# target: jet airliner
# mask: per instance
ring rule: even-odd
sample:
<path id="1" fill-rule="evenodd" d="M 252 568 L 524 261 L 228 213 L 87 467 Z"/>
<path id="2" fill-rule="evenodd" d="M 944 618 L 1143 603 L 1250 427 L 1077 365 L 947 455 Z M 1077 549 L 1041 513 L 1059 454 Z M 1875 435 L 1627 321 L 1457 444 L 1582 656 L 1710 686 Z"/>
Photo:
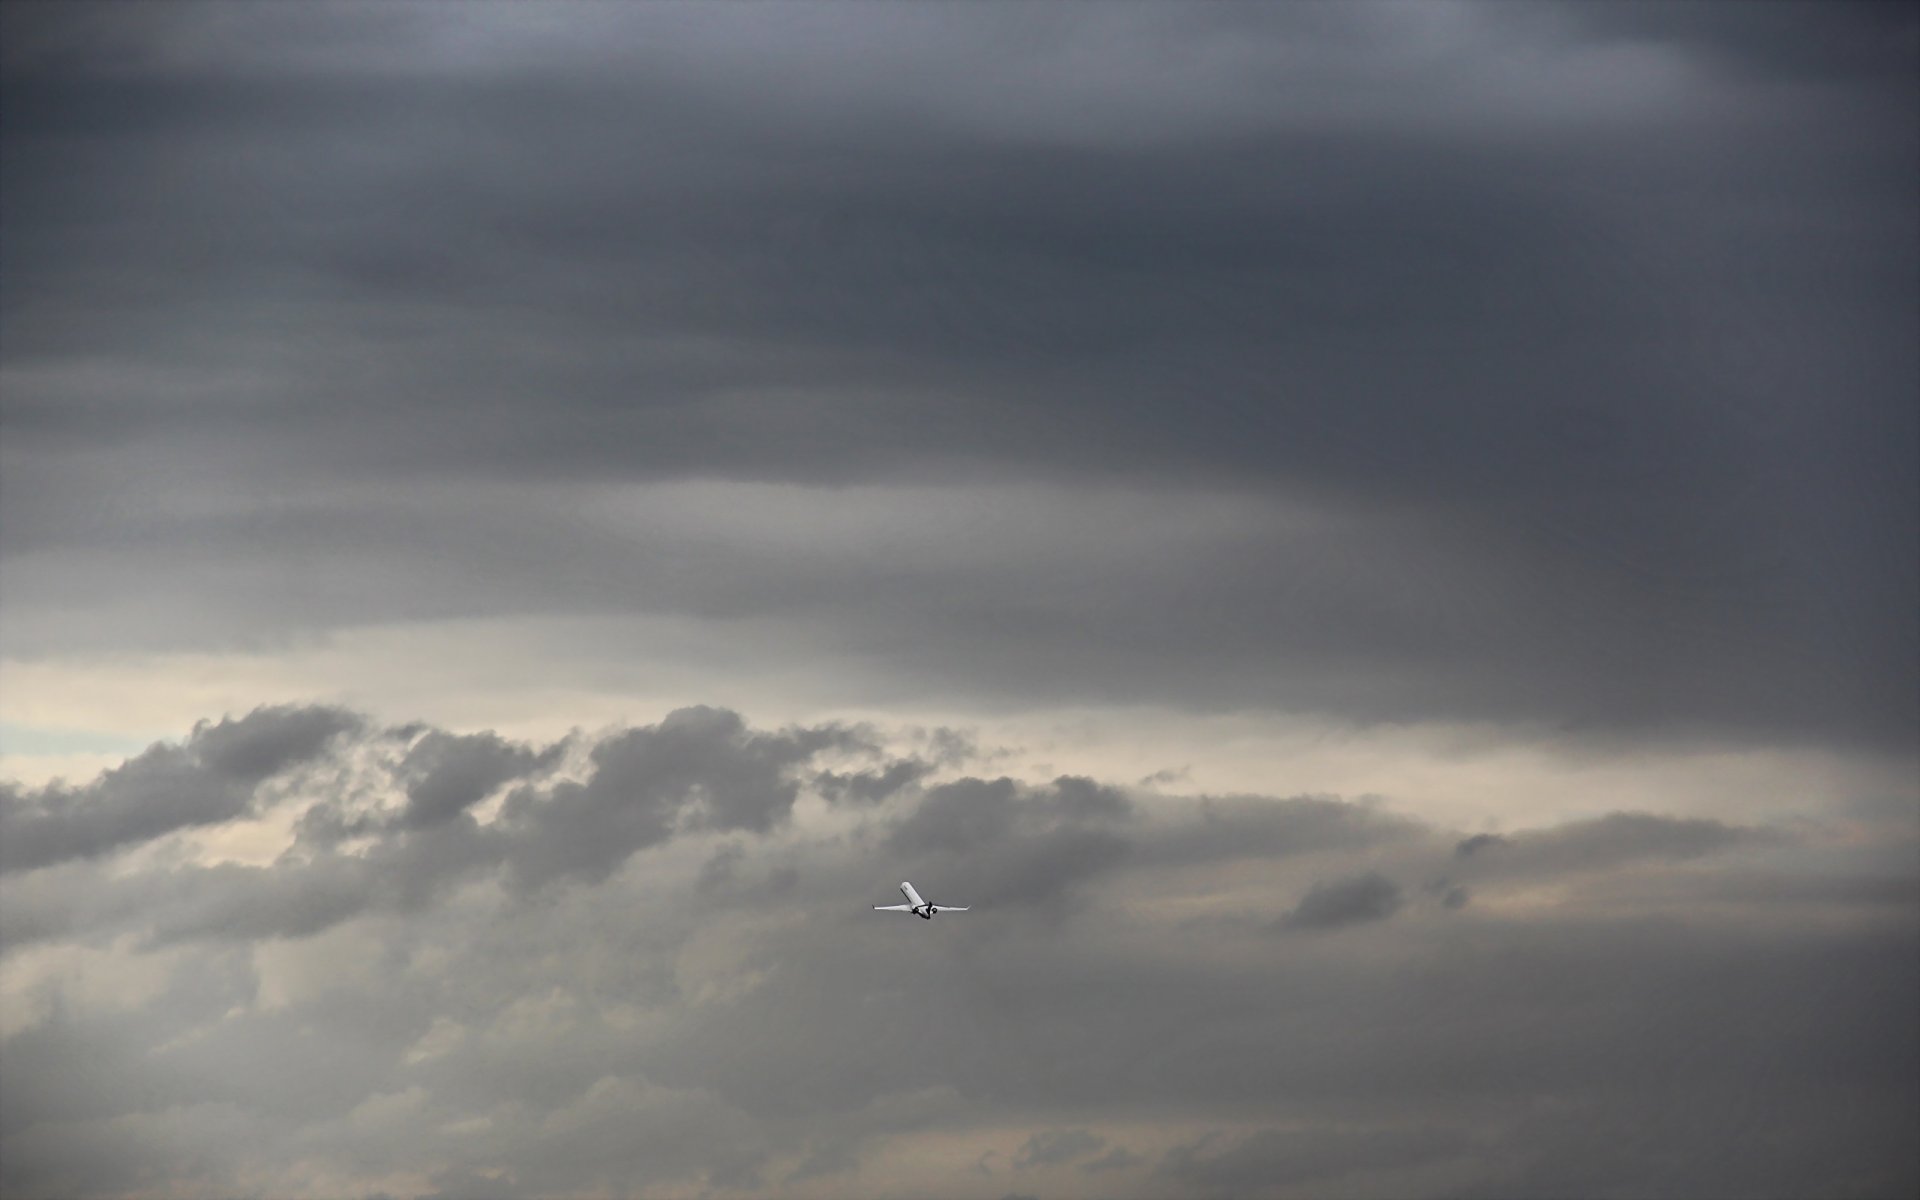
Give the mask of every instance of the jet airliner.
<path id="1" fill-rule="evenodd" d="M 901 905 L 885 906 L 874 906 L 874 911 L 894 911 L 909 912 L 929 921 L 936 913 L 969 911 L 966 907 L 936 905 L 926 901 L 921 897 L 909 882 L 902 882 L 899 886 L 901 891 L 910 903 Z"/>

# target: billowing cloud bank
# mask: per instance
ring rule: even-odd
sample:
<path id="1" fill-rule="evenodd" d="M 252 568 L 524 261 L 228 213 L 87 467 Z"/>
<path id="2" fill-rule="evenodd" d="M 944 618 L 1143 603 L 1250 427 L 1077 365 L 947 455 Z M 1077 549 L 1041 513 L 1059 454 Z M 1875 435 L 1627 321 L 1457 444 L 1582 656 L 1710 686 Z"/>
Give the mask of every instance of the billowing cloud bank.
<path id="1" fill-rule="evenodd" d="M 175 1191 L 276 1195 L 1221 1196 L 1906 1195 L 1916 1186 L 1920 893 L 1912 837 L 1837 819 L 1763 828 L 1635 811 L 1499 834 L 1442 828 L 1383 803 L 1324 796 L 1179 796 L 1069 776 L 1042 787 L 989 776 L 990 755 L 956 735 L 838 725 L 760 729 L 726 709 L 681 709 L 656 723 L 529 745 L 318 708 L 277 708 L 200 725 L 84 785 L 0 791 L 4 1012 L 1 1192 L 18 1197 Z M 902 879 L 974 911 L 929 923 L 872 912 Z"/>

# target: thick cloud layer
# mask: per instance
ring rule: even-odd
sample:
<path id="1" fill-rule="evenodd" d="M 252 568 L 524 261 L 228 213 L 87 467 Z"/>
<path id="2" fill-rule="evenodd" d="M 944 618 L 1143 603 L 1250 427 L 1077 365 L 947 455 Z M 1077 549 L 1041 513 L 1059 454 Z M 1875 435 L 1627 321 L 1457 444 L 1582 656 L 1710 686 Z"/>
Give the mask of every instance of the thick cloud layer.
<path id="1" fill-rule="evenodd" d="M 23 1197 L 175 1190 L 214 1194 L 983 1196 L 1910 1194 L 1920 1090 L 1915 851 L 1822 821 L 1759 829 L 1640 812 L 1472 838 L 1369 803 L 1326 797 L 1175 797 L 1066 777 L 1044 787 L 972 775 L 947 736 L 942 763 L 894 750 L 887 730 L 833 726 L 759 730 L 727 710 L 695 709 L 542 747 L 318 710 L 264 710 L 155 747 L 91 784 L 33 796 L 43 821 L 98 808 L 102 792 L 169 811 L 180 780 L 133 766 L 183 756 L 243 771 L 253 803 L 218 820 L 145 826 L 79 856 L 17 864 L 4 881 L 1 1191 Z M 902 878 L 973 911 L 927 923 L 872 911 Z M 849 796 L 848 778 L 903 780 L 880 794 Z"/>
<path id="2" fill-rule="evenodd" d="M 1497 5 L 896 9 L 802 6 L 736 13 L 672 6 L 104 6 L 9 5 L 4 119 L 5 651 L 10 657 L 220 648 L 388 622 L 586 614 L 768 624 L 783 672 L 812 678 L 812 700 L 886 702 L 942 686 L 978 706 L 1149 701 L 1208 711 L 1248 705 L 1352 719 L 1533 721 L 1581 734 L 1914 745 L 1917 444 L 1916 22 L 1906 5 Z M 569 648 L 567 676 L 608 658 L 586 643 Z"/>
<path id="3" fill-rule="evenodd" d="M 0 1188 L 10 1195 L 1271 1197 L 1911 1195 L 1917 1086 L 1920 539 L 1920 16 L 1900 4 L 731 5 L 18 2 L 0 5 L 0 746 Z M 925 922 L 872 913 L 902 879 L 973 912 Z"/>

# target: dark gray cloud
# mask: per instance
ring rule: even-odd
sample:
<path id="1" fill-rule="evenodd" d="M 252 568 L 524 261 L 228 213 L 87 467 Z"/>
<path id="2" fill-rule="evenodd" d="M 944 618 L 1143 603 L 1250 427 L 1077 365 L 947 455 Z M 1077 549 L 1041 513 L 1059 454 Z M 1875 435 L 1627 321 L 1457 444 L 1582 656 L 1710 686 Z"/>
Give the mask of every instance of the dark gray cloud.
<path id="1" fill-rule="evenodd" d="M 130 889 L 105 888 L 83 896 L 58 876 L 28 885 L 14 896 L 22 914 L 6 922 L 9 943 L 57 936 L 57 911 L 123 928 L 134 922 L 155 945 L 190 939 L 241 940 L 308 936 L 369 911 L 415 913 L 463 883 L 497 870 L 522 890 L 570 881 L 599 882 L 637 853 L 684 831 L 767 831 L 788 817 L 812 756 L 821 750 L 868 746 L 859 736 L 837 725 L 759 733 L 727 709 L 695 708 L 674 711 L 656 725 L 626 729 L 592 744 L 584 779 L 519 785 L 506 794 L 497 820 L 480 826 L 464 810 L 514 777 L 554 765 L 564 744 L 540 749 L 488 734 L 454 735 L 435 729 L 393 731 L 417 738 L 377 784 L 399 789 L 404 800 L 394 808 L 365 811 L 363 797 L 328 794 L 309 806 L 294 823 L 298 841 L 271 866 L 181 864 Z M 363 717 L 330 709 L 262 709 L 239 722 L 202 723 L 183 746 L 162 743 L 83 789 L 48 788 L 37 794 L 20 829 L 100 825 L 103 794 L 128 812 L 165 814 L 182 793 L 178 773 L 143 766 L 197 755 L 210 732 L 282 724 L 368 730 Z M 246 809 L 230 803 L 189 820 L 148 818 L 91 847 L 93 856 L 150 840 L 184 825 L 206 825 L 241 817 Z M 22 853 L 9 869 L 44 867 L 74 856 Z M 733 874 L 725 848 L 709 865 L 716 886 Z M 49 842 L 23 837 L 29 851 Z"/>
<path id="2" fill-rule="evenodd" d="M 200 723 L 182 744 L 159 744 L 79 789 L 56 782 L 33 792 L 0 783 L 0 871 L 37 868 L 69 859 L 99 855 L 176 830 L 226 822 L 247 813 L 260 782 L 319 755 L 332 738 L 361 726 L 360 717 L 337 709 L 314 707 L 260 708 L 242 718 Z"/>
<path id="3" fill-rule="evenodd" d="M 986 844 L 996 845 L 1006 840 L 1018 813 L 1018 785 L 1011 779 L 1003 777 L 995 780 L 968 779 L 931 789 L 909 817 L 891 831 L 889 847 L 897 852 L 912 853 L 970 850 Z"/>
<path id="4" fill-rule="evenodd" d="M 750 732 L 736 712 L 705 707 L 677 710 L 656 726 L 630 730 L 597 743 L 591 753 L 593 772 L 584 783 L 562 782 L 545 791 L 524 787 L 510 794 L 502 811 L 500 851 L 521 883 L 532 886 L 567 877 L 595 880 L 605 877 L 635 852 L 668 839 L 678 827 L 764 832 L 787 817 L 800 789 L 791 772 L 818 751 L 861 744 L 858 735 L 835 726 L 768 733 Z"/>
<path id="5" fill-rule="evenodd" d="M 1507 840 L 1499 834 L 1483 833 L 1465 838 L 1456 844 L 1455 853 L 1457 857 L 1466 858 L 1489 848 L 1504 845 Z"/>
<path id="6" fill-rule="evenodd" d="M 558 746 L 544 755 L 512 744 L 491 733 L 456 737 L 432 730 L 410 749 L 401 770 L 411 777 L 408 787 L 408 805 L 401 819 L 410 826 L 422 827 L 443 822 L 462 813 L 503 784 L 555 760 Z"/>
<path id="7" fill-rule="evenodd" d="M 1069 903 L 1077 887 L 1118 865 L 1138 849 L 1134 839 L 1112 826 L 1129 815 L 1130 803 L 1122 792 L 1082 778 L 1062 776 L 1048 788 L 1027 788 L 1006 777 L 990 780 L 969 777 L 928 788 L 908 815 L 891 826 L 884 846 L 904 867 L 921 875 L 962 880 L 999 906 L 1057 907 Z"/>
<path id="8" fill-rule="evenodd" d="M 1296 713 L 1330 729 L 1437 722 L 1622 763 L 1651 740 L 1911 759 L 1920 722 L 1920 426 L 1920 229 L 1920 25 L 1911 6 L 1795 3 L 1021 7 L 201 4 L 0 4 L 0 697 L 13 712 L 72 710 L 100 664 L 130 664 L 162 691 L 243 651 L 310 696 L 453 688 L 496 658 L 507 710 L 554 720 L 553 698 L 785 694 L 789 713 L 842 711 Z M 1908 796 L 1809 796 L 1799 824 L 1641 788 L 1561 824 L 1518 810 L 1490 836 L 1422 816 L 1422 795 L 1172 794 L 1016 768 L 956 743 L 811 720 L 772 730 L 709 707 L 547 743 L 315 707 L 205 723 L 84 784 L 0 785 L 0 1193 L 345 1195 L 956 1194 L 1326 1195 L 1912 1195 L 1920 960 Z M 300 675 L 370 630 L 405 630 L 391 653 L 350 682 Z M 902 877 L 975 911 L 928 924 L 871 913 Z"/>
<path id="9" fill-rule="evenodd" d="M 1132 803 L 1124 791 L 1082 776 L 1059 776 L 1053 785 L 1061 811 L 1073 818 L 1118 818 L 1126 816 L 1132 810 Z"/>
<path id="10" fill-rule="evenodd" d="M 507 802 L 412 824 L 423 747 L 484 747 L 522 767 L 550 750 L 426 727 L 389 730 L 349 713 L 264 816 L 316 810 L 367 818 L 349 836 L 299 839 L 265 866 L 130 854 L 53 862 L 7 876 L 0 1186 L 11 1196 L 114 1193 L 163 1181 L 187 1191 L 431 1195 L 643 1194 L 691 1185 L 770 1196 L 827 1182 L 848 1196 L 910 1191 L 970 1195 L 1013 1169 L 1044 1194 L 1050 1172 L 1092 1173 L 1106 1190 L 1209 1198 L 1253 1189 L 1497 1195 L 1656 1193 L 1900 1195 L 1912 1190 L 1920 947 L 1911 856 L 1893 881 L 1883 849 L 1801 828 L 1791 837 L 1639 812 L 1516 832 L 1461 858 L 1462 835 L 1370 801 L 1138 797 L 1091 779 L 918 782 L 856 809 L 833 803 L 850 734 L 836 724 L 760 731 L 726 710 L 697 709 L 571 741 L 553 780 L 506 782 Z M 928 925 L 870 913 L 902 875 L 975 911 Z M 1388 871 L 1477 871 L 1471 907 L 1407 903 Z M 709 798 L 743 786 L 768 819 L 716 826 Z M 1271 938 L 1272 915 L 1304 928 L 1368 922 L 1368 936 Z M 1526 899 L 1543 873 L 1589 884 L 1549 906 Z M 881 732 L 867 729 L 851 751 L 891 770 Z M 1752 886 L 1757 863 L 1800 887 Z M 1223 805 L 1246 837 L 1219 836 Z"/>
<path id="11" fill-rule="evenodd" d="M 1771 5 L 1754 14 L 1732 4 L 1669 5 L 1631 0 L 1603 7 L 1571 5 L 1568 12 L 1585 30 L 1620 39 L 1673 46 L 1759 80 L 1795 80 L 1819 83 L 1877 80 L 1897 87 L 1911 81 L 1907 69 L 1920 45 L 1920 19 L 1906 6 L 1854 1 L 1829 7 L 1792 4 Z"/>
<path id="12" fill-rule="evenodd" d="M 16 645 L 204 646 L 382 620 L 559 611 L 744 616 L 803 623 L 888 680 L 926 679 L 992 703 L 1152 700 L 1205 709 L 1257 704 L 1356 719 L 1531 719 L 1573 733 L 1910 743 L 1915 713 L 1916 356 L 1914 29 L 1899 6 L 1640 6 L 1457 6 L 1445 17 L 1211 6 L 1070 14 L 782 12 L 756 28 L 676 9 L 584 10 L 532 33 L 505 7 L 450 20 L 322 8 L 300 17 L 182 5 L 139 18 L 29 6 L 11 21 L 5 89 L 7 601 Z M 581 520 L 578 505 L 502 490 L 693 479 L 835 485 L 1113 487 L 1175 505 L 1201 488 L 1248 497 L 1260 519 L 1089 561 L 1069 551 L 1089 530 L 1060 529 L 1052 562 L 996 554 L 1015 534 L 915 520 L 923 555 L 819 555 L 805 530 L 750 546 Z M 323 560 L 353 584 L 300 586 Z"/>
<path id="13" fill-rule="evenodd" d="M 880 802 L 924 778 L 936 768 L 934 764 L 916 758 L 897 761 L 881 771 L 864 771 L 847 773 L 823 772 L 816 782 L 834 800 L 848 800 L 858 803 L 871 804 Z"/>
<path id="14" fill-rule="evenodd" d="M 1314 884 L 1281 921 L 1283 928 L 1303 930 L 1322 930 L 1387 919 L 1399 910 L 1406 900 L 1399 884 L 1376 872 L 1369 873 Z"/>

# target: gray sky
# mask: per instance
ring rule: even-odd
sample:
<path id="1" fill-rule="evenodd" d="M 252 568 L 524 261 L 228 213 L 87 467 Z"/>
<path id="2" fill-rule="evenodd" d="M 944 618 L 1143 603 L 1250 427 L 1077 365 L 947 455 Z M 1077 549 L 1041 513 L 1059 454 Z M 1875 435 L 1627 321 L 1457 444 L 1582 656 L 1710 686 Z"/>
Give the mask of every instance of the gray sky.
<path id="1" fill-rule="evenodd" d="M 11 1194 L 1265 1196 L 1909 1194 L 1920 1108 L 1920 558 L 1920 16 L 1907 4 L 1479 5 L 6 4 L 0 26 L 0 835 L 1 1190 Z M 904 878 L 977 911 L 926 925 L 868 914 Z"/>

